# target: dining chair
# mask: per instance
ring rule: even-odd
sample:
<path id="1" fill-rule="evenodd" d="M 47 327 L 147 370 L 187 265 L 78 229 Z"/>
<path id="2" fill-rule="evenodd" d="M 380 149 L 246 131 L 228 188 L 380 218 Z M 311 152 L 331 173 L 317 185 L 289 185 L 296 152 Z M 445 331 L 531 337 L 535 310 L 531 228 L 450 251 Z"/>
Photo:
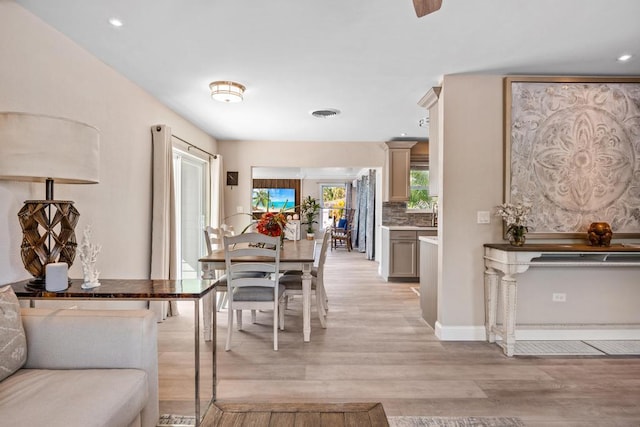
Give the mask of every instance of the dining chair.
<path id="1" fill-rule="evenodd" d="M 216 292 L 208 294 L 203 300 L 203 334 L 206 340 L 211 340 L 213 336 L 212 326 L 213 322 L 213 314 L 212 307 L 214 298 L 217 298 L 216 307 L 216 312 L 220 312 L 226 305 L 228 301 L 227 284 L 227 278 L 224 270 L 215 270 Z M 208 226 L 204 227 L 204 233 L 207 249 L 209 254 L 214 250 L 222 248 L 224 235 L 230 236 L 234 234 L 233 227 L 222 224 L 220 228 Z M 241 275 L 247 276 L 262 277 L 265 275 L 259 272 L 246 272 Z M 252 309 L 252 318 L 255 323 L 256 312 Z"/>
<path id="2" fill-rule="evenodd" d="M 331 229 L 331 249 L 337 249 L 339 243 L 341 246 L 343 243 L 348 252 L 352 250 L 352 226 L 355 209 L 347 209 L 344 218 L 339 219 L 337 225 L 335 222 L 335 217 Z"/>
<path id="3" fill-rule="evenodd" d="M 258 233 L 245 233 L 235 236 L 223 236 L 228 293 L 228 329 L 225 350 L 230 351 L 233 329 L 233 314 L 235 310 L 238 330 L 242 330 L 242 310 L 246 309 L 255 310 L 273 310 L 273 349 L 278 351 L 278 325 L 283 331 L 284 327 L 284 303 L 285 287 L 279 283 L 280 277 L 279 267 L 280 259 L 280 238 L 268 236 Z M 262 273 L 261 278 L 251 275 L 246 277 L 245 273 Z"/>
<path id="4" fill-rule="evenodd" d="M 223 227 L 219 228 L 215 228 L 207 225 L 204 229 L 205 242 L 209 254 L 216 249 L 222 248 L 223 240 L 223 235 L 232 235 L 234 234 L 232 230 L 227 230 Z M 217 270 L 215 274 L 217 282 L 216 291 L 217 302 L 216 311 L 220 311 L 227 301 L 227 292 L 226 277 L 224 276 L 224 272 Z M 208 307 L 204 307 L 202 312 L 207 313 Z"/>
<path id="5" fill-rule="evenodd" d="M 326 328 L 326 314 L 328 310 L 328 301 L 324 284 L 324 268 L 330 236 L 328 231 L 324 234 L 318 260 L 318 264 L 317 268 L 312 269 L 311 290 L 314 292 L 316 301 L 316 308 L 322 328 Z M 302 295 L 302 272 L 289 272 L 280 278 L 280 284 L 285 285 L 285 296 L 287 300 L 289 296 L 297 295 Z"/>

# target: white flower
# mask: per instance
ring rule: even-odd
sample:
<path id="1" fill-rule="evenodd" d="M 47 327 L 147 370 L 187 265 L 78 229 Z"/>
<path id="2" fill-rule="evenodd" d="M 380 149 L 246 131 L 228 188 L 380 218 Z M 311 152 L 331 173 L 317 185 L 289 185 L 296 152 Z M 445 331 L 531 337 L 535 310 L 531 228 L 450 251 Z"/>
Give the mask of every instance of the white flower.
<path id="1" fill-rule="evenodd" d="M 512 204 L 510 203 L 503 203 L 503 204 L 496 206 L 496 215 L 502 217 L 508 227 L 515 226 L 526 226 L 527 222 L 528 216 L 532 208 L 531 204 L 525 203 Z"/>

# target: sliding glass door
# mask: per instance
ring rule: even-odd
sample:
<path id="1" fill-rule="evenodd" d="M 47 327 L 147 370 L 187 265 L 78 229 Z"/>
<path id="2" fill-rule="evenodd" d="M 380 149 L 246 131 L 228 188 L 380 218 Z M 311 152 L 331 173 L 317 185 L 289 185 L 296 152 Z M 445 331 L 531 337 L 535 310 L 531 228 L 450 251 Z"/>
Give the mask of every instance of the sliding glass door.
<path id="1" fill-rule="evenodd" d="M 198 259 L 204 255 L 206 250 L 203 234 L 203 229 L 207 221 L 209 201 L 207 196 L 211 193 L 208 191 L 209 181 L 208 177 L 209 169 L 209 161 L 174 148 L 173 153 L 177 219 L 177 246 L 181 263 L 181 279 L 196 279 L 201 277 Z"/>

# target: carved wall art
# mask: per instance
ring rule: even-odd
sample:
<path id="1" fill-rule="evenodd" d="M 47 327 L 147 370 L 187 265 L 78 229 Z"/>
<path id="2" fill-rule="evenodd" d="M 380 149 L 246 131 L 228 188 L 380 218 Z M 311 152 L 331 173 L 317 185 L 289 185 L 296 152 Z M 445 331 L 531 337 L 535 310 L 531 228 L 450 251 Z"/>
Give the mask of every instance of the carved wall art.
<path id="1" fill-rule="evenodd" d="M 592 222 L 609 222 L 616 237 L 640 237 L 640 78 L 564 78 L 542 77 L 506 77 L 505 83 L 505 201 L 532 203 L 528 236 L 534 238 L 563 237 L 570 238 L 583 237 Z"/>

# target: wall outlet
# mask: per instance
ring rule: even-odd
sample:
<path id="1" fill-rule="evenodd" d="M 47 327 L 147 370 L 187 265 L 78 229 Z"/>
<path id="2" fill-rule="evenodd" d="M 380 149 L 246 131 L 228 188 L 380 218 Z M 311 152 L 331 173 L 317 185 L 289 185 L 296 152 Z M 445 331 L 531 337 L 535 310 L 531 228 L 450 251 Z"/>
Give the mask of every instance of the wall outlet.
<path id="1" fill-rule="evenodd" d="M 566 293 L 553 293 L 552 296 L 552 301 L 555 302 L 566 302 Z"/>
<path id="2" fill-rule="evenodd" d="M 488 211 L 477 211 L 477 223 L 480 224 L 490 224 L 490 212 Z"/>

